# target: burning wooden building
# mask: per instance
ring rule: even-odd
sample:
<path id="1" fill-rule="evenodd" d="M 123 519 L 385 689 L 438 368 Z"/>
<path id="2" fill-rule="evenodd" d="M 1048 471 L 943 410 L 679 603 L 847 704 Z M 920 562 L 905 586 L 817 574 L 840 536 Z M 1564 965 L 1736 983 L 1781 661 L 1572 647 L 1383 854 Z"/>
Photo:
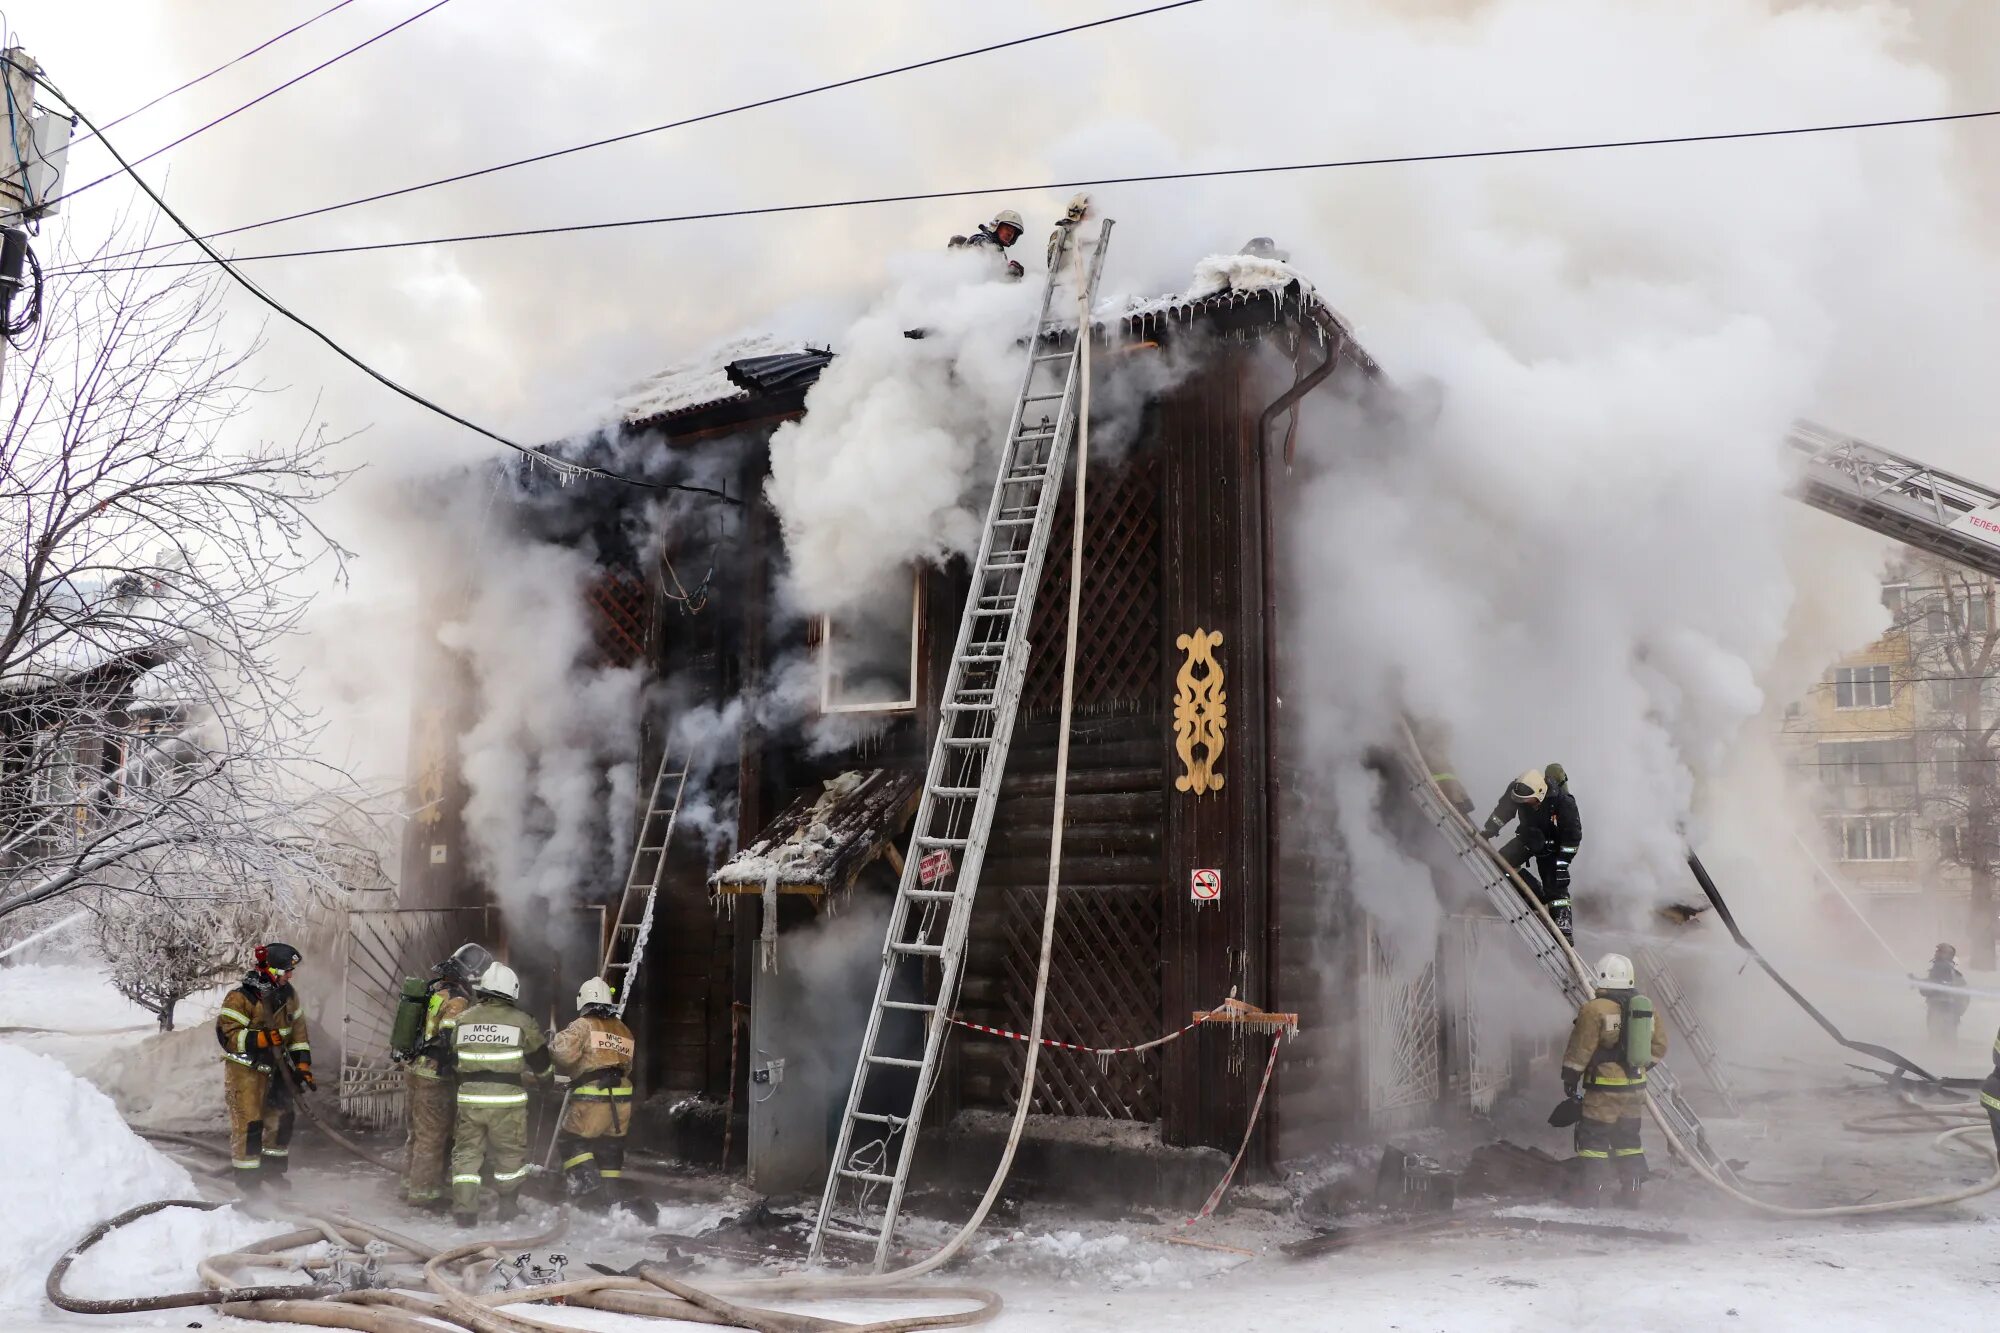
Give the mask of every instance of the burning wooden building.
<path id="1" fill-rule="evenodd" d="M 1383 391 L 1375 362 L 1305 282 L 1295 281 L 1155 303 L 1094 326 L 1100 372 L 1170 354 L 1181 371 L 1143 403 L 1134 440 L 1090 480 L 1060 900 L 1046 1036 L 1033 1110 L 1048 1116 L 1123 1122 L 1167 1146 L 1236 1149 L 1249 1126 L 1270 1039 L 1207 1025 L 1140 1054 L 1097 1056 L 1177 1031 L 1230 997 L 1303 1016 L 1304 1036 L 1283 1046 L 1252 1154 L 1288 1157 L 1490 1091 L 1505 1064 L 1452 1015 L 1453 968 L 1393 964 L 1315 850 L 1324 838 L 1288 796 L 1279 643 L 1286 612 L 1276 563 L 1287 517 L 1286 475 L 1306 394 L 1363 399 Z M 881 951 L 880 933 L 839 970 L 800 966 L 792 952 L 844 920 L 865 935 L 869 904 L 894 891 L 969 580 L 963 561 L 912 570 L 906 635 L 857 692 L 838 662 L 839 624 L 786 622 L 772 613 L 784 539 L 764 496 L 772 431 L 811 410 L 811 386 L 840 349 L 764 348 L 721 365 L 707 392 L 677 392 L 624 424 L 626 434 L 668 454 L 726 458 L 729 496 L 678 529 L 657 562 L 608 562 L 594 593 L 604 646 L 669 684 L 661 711 L 644 719 L 643 772 L 653 772 L 673 736 L 674 710 L 756 696 L 777 664 L 818 654 L 820 709 L 867 718 L 863 739 L 817 754 L 797 732 L 762 726 L 753 708 L 697 762 L 711 802 L 734 809 L 735 855 L 682 837 L 668 853 L 647 960 L 631 1000 L 643 1054 L 641 1091 L 734 1110 L 758 1184 L 800 1189 L 822 1175 Z M 1051 833 L 1068 569 L 1052 557 L 1039 586 L 1030 638 L 1034 646 L 977 903 L 954 1032 L 930 1108 L 938 1121 L 1014 1103 L 1033 997 Z M 439 816 L 414 836 L 404 878 L 437 904 L 477 895 L 453 851 L 455 782 L 432 771 Z M 1065 495 L 1050 549 L 1068 551 L 1073 518 Z M 742 1115 L 786 1098 L 798 1108 L 790 1117 Z"/>

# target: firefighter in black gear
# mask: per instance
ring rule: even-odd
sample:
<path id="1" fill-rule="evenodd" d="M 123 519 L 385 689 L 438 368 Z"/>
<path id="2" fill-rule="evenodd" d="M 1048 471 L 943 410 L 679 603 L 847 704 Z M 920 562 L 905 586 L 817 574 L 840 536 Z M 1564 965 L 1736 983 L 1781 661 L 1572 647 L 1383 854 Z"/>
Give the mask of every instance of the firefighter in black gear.
<path id="1" fill-rule="evenodd" d="M 1006 252 L 1021 237 L 1026 227 L 1019 212 L 1008 209 L 999 212 L 990 223 L 981 223 L 971 235 L 953 235 L 947 248 L 991 249 L 1002 257 L 1009 280 L 1018 280 L 1025 274 L 1021 263 L 1008 257 Z"/>
<path id="2" fill-rule="evenodd" d="M 1581 842 L 1581 823 L 1577 804 L 1567 787 L 1567 774 L 1560 763 L 1552 763 L 1543 771 L 1528 770 L 1512 782 L 1496 804 L 1481 832 L 1489 839 L 1496 838 L 1508 822 L 1518 821 L 1515 836 L 1499 849 L 1502 857 L 1516 869 L 1541 901 L 1565 938 L 1574 941 L 1570 886 L 1572 861 Z M 1526 868 L 1530 859 L 1536 864 L 1533 872 Z"/>

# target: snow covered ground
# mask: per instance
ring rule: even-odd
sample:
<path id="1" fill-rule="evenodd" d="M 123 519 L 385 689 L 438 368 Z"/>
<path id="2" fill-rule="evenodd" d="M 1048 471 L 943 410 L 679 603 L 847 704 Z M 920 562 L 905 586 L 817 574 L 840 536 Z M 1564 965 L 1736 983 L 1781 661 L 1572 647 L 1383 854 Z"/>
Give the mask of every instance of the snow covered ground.
<path id="1" fill-rule="evenodd" d="M 1172 1216 L 1106 1221 L 1036 1205 L 982 1234 L 952 1279 L 995 1287 L 1007 1301 L 1001 1333 L 1146 1329 L 1166 1333 L 1335 1328 L 1472 1331 L 1559 1328 L 1610 1318 L 1637 1333 L 1722 1329 L 1805 1330 L 1875 1329 L 1920 1322 L 1928 1332 L 1987 1329 L 2000 1287 L 2000 1195 L 1918 1212 L 1859 1219 L 1781 1219 L 1754 1214 L 1721 1200 L 1673 1167 L 1651 1190 L 1643 1216 L 1463 1199 L 1453 1226 L 1296 1260 L 1280 1249 L 1315 1229 L 1284 1188 L 1239 1190 L 1240 1208 L 1191 1228 Z M 10 1031 L 0 1037 L 0 1132 L 9 1148 L 0 1164 L 0 1329 L 247 1328 L 204 1309 L 118 1319 L 62 1316 L 44 1305 L 39 1289 L 48 1264 L 90 1224 L 141 1199 L 191 1196 L 203 1183 L 120 1124 L 119 1107 L 69 1071 L 120 1086 L 145 1081 L 220 1084 L 212 1050 L 198 1046 L 175 1056 L 184 1069 L 156 1067 L 157 1034 L 86 968 L 0 969 L 0 1028 L 47 1028 L 53 1012 L 87 1034 Z M 1925 1135 L 1864 1136 L 1841 1122 L 1894 1105 L 1878 1084 L 1843 1067 L 1837 1052 L 1784 1061 L 1784 1075 L 1742 1073 L 1745 1114 L 1709 1120 L 1714 1139 L 1765 1195 L 1800 1205 L 1889 1198 L 1955 1187 L 1982 1178 L 1987 1168 L 1970 1153 L 1942 1154 Z M 84 1295 L 136 1294 L 191 1284 L 195 1259 L 271 1232 L 273 1224 L 227 1211 L 153 1217 L 77 1265 L 71 1288 Z M 561 1246 L 573 1256 L 619 1266 L 660 1254 L 656 1233 L 699 1236 L 744 1207 L 748 1196 L 712 1182 L 683 1189 L 655 1223 L 625 1213 L 578 1219 Z M 346 1211 L 440 1242 L 455 1235 L 447 1224 L 403 1211 L 388 1179 L 309 1136 L 300 1144 L 295 1202 Z M 1497 1117 L 1506 1136 L 1561 1152 L 1563 1136 L 1538 1124 L 1543 1106 L 1526 1099 Z M 668 1326 L 567 1308 L 535 1313 L 552 1324 L 605 1330 Z M 909 1307 L 859 1302 L 796 1308 L 847 1320 L 911 1313 Z M 1660 1238 L 1582 1235 L 1558 1229 L 1581 1221 L 1665 1228 Z M 940 1242 L 954 1227 L 938 1217 L 916 1219 L 904 1233 L 913 1250 Z M 165 1110 L 199 1121 L 199 1103 L 178 1092 Z M 1450 1157 L 1453 1145 L 1439 1135 L 1416 1145 Z M 205 1038 L 205 1000 L 188 1035 Z M 708 1272 L 743 1274 L 745 1268 L 717 1260 Z M 220 1128 L 219 1108 L 200 1128 Z M 528 1223 L 551 1216 L 537 1204 Z"/>

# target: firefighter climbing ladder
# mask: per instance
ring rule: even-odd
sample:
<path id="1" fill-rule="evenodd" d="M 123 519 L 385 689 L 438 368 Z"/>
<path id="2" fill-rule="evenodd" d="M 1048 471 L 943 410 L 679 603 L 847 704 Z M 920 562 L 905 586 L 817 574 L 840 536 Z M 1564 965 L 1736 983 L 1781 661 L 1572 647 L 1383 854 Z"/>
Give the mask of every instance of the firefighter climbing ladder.
<path id="1" fill-rule="evenodd" d="M 1402 759 L 1409 790 L 1424 815 L 1441 831 L 1498 912 L 1524 938 L 1537 963 L 1553 979 L 1571 1005 L 1579 1007 L 1595 996 L 1595 988 L 1580 973 L 1580 966 L 1548 918 L 1504 860 L 1439 790 L 1427 760 L 1406 726 Z M 1700 1120 L 1687 1103 L 1677 1080 L 1663 1061 L 1647 1072 L 1649 1102 L 1674 1135 L 1711 1171 L 1726 1181 L 1734 1181 L 1733 1168 L 1710 1146 Z M 1684 1004 L 1680 1029 L 1692 1046 L 1709 1044 Z"/>
<path id="2" fill-rule="evenodd" d="M 961 971 L 971 914 L 1029 659 L 1027 634 L 1058 502 L 1066 456 L 1076 432 L 1082 341 L 1089 334 L 1057 311 L 1056 294 L 1082 224 L 1071 220 L 1055 239 L 1020 394 L 1011 418 L 940 707 L 938 729 L 886 939 L 881 969 L 812 1238 L 811 1259 L 819 1261 L 829 1236 L 871 1244 L 877 1271 L 886 1260 L 912 1164 L 923 1110 L 935 1078 Z M 920 1015 L 925 1034 L 919 1059 L 884 1042 L 884 1019 L 895 1014 Z M 1085 309 L 1094 296 L 1111 224 L 1102 222 L 1084 281 Z M 935 999 L 907 998 L 910 971 L 934 964 Z M 872 1196 L 887 1188 L 879 1212 L 871 1209 Z"/>
<path id="3" fill-rule="evenodd" d="M 636 982 L 654 920 L 656 900 L 663 879 L 666 860 L 688 779 L 689 759 L 683 755 L 677 768 L 674 751 L 670 741 L 663 753 L 635 839 L 633 855 L 613 925 L 607 937 L 601 974 L 615 989 L 617 1017 L 623 1017 Z"/>
<path id="4" fill-rule="evenodd" d="M 1682 1038 L 1700 1066 L 1711 1087 L 1721 1100 L 1728 1114 L 1734 1116 L 1737 1110 L 1731 1087 L 1721 1066 L 1719 1055 L 1696 1016 L 1676 976 L 1667 966 L 1657 951 L 1648 944 L 1634 949 L 1636 963 L 1648 980 L 1650 996 L 1659 1004 L 1670 1021 L 1668 1031 Z"/>

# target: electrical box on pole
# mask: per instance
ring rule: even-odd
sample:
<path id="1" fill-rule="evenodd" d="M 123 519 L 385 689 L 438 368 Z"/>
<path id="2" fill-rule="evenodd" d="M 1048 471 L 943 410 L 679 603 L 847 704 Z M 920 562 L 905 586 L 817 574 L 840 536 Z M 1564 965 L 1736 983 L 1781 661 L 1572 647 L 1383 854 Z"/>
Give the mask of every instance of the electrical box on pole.
<path id="1" fill-rule="evenodd" d="M 40 68 L 22 47 L 11 47 L 5 51 L 4 92 L 8 144 L 0 150 L 0 225 L 17 226 L 36 222 L 59 211 L 65 163 L 73 126 L 71 117 L 47 111 L 36 113 L 36 87 L 32 74 Z"/>

